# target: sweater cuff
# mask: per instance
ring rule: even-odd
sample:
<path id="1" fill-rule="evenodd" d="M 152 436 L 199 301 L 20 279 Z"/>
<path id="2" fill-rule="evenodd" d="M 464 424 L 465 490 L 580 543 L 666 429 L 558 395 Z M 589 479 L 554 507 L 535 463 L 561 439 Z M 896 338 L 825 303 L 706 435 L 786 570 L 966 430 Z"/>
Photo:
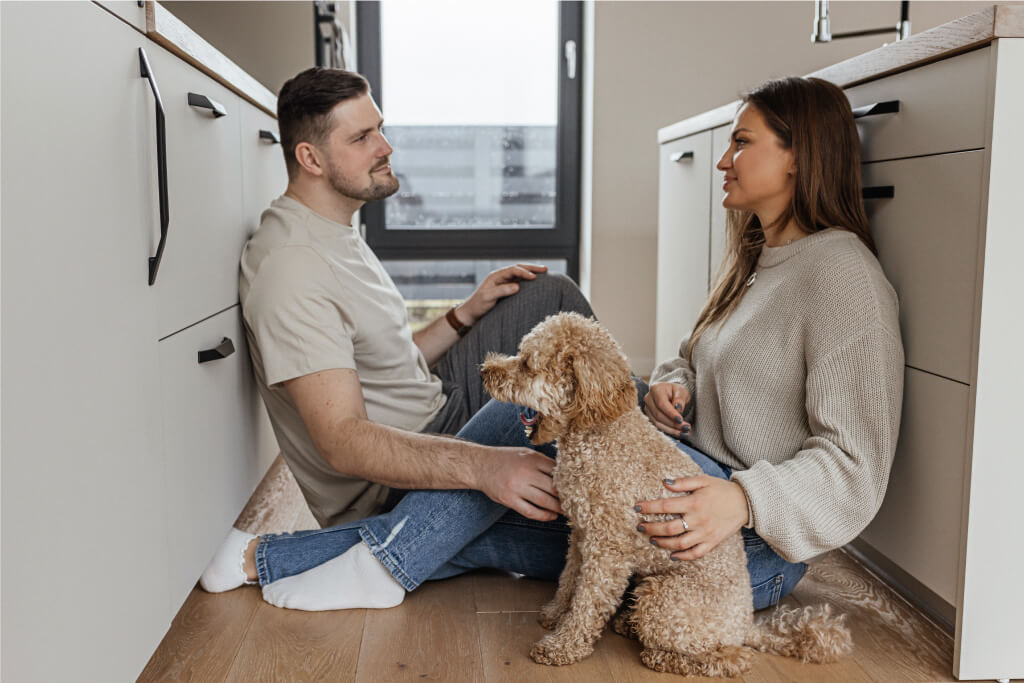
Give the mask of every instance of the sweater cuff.
<path id="1" fill-rule="evenodd" d="M 750 499 L 746 489 L 743 485 L 741 481 L 737 480 L 734 474 L 730 476 L 730 481 L 733 481 L 739 485 L 743 491 L 748 512 L 748 522 L 742 526 L 743 528 L 754 529 L 754 514 Z"/>

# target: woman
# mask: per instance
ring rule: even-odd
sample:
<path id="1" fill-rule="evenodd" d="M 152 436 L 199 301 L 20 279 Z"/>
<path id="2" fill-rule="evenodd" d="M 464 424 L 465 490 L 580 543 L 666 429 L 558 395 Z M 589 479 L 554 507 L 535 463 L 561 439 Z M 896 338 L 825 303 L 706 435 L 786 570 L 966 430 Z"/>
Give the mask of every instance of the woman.
<path id="1" fill-rule="evenodd" d="M 897 315 L 897 298 L 879 266 L 861 198 L 859 140 L 848 100 L 837 86 L 816 78 L 786 78 L 766 83 L 743 98 L 732 129 L 729 147 L 716 166 L 724 175 L 728 249 L 717 284 L 678 356 L 660 365 L 653 374 L 644 409 L 653 423 L 665 433 L 688 441 L 680 446 L 702 465 L 706 475 L 666 484 L 668 489 L 690 495 L 640 503 L 643 512 L 678 513 L 678 521 L 644 524 L 640 530 L 681 561 L 700 557 L 737 530 L 743 530 L 757 606 L 774 603 L 791 590 L 807 568 L 801 561 L 848 543 L 866 527 L 882 502 L 899 430 L 904 360 Z"/>
<path id="2" fill-rule="evenodd" d="M 647 415 L 657 427 L 676 439 L 707 475 L 665 484 L 670 490 L 691 495 L 637 503 L 640 511 L 679 514 L 677 521 L 639 524 L 638 530 L 681 562 L 701 556 L 731 534 L 743 529 L 756 609 L 773 605 L 794 587 L 806 569 L 803 560 L 846 543 L 865 527 L 881 503 L 895 446 L 902 395 L 903 353 L 898 329 L 896 296 L 877 263 L 861 198 L 859 142 L 848 102 L 839 87 L 818 79 L 789 78 L 769 82 L 744 97 L 734 123 L 730 146 L 717 165 L 726 174 L 724 205 L 728 208 L 729 252 L 718 284 L 680 355 L 656 368 L 649 394 L 640 389 Z M 476 491 L 416 491 L 385 515 L 325 529 L 256 538 L 234 530 L 203 575 L 202 586 L 215 592 L 258 580 L 269 603 L 306 610 L 393 606 L 425 580 L 445 578 L 483 566 L 545 578 L 557 578 L 565 561 L 568 527 L 552 513 L 538 520 L 525 519 Z M 517 407 L 490 401 L 458 435 L 471 440 L 489 435 L 490 445 L 527 446 Z"/>

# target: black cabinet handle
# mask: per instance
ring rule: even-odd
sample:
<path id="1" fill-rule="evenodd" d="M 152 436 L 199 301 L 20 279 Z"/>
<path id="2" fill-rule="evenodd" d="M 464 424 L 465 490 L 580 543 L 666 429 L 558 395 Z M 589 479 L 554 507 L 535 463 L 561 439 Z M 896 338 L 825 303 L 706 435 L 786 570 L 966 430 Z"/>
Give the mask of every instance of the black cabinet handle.
<path id="1" fill-rule="evenodd" d="M 259 129 L 259 139 L 268 141 L 271 144 L 279 144 L 280 142 L 279 137 L 272 131 L 263 129 Z"/>
<path id="2" fill-rule="evenodd" d="M 225 337 L 219 345 L 212 349 L 198 351 L 198 361 L 200 364 L 225 358 L 233 354 L 235 350 L 232 339 Z"/>
<path id="3" fill-rule="evenodd" d="M 855 108 L 852 110 L 854 118 L 859 118 L 884 114 L 897 113 L 900 111 L 900 104 L 899 100 L 893 100 L 891 101 L 886 101 Z"/>
<path id="4" fill-rule="evenodd" d="M 675 162 L 679 162 L 683 160 L 690 160 L 694 159 L 694 151 L 687 151 L 685 152 L 677 152 L 670 155 L 670 161 Z"/>
<path id="5" fill-rule="evenodd" d="M 214 118 L 225 117 L 227 113 L 224 106 L 204 95 L 188 92 L 188 104 L 195 108 L 208 110 Z"/>
<path id="6" fill-rule="evenodd" d="M 894 186 L 878 186 L 872 187 L 863 188 L 862 195 L 863 199 L 871 199 L 894 198 Z"/>
<path id="7" fill-rule="evenodd" d="M 164 110 L 161 97 L 154 76 L 143 48 L 138 48 L 141 77 L 147 78 L 154 96 L 156 107 L 156 124 L 158 175 L 161 235 L 155 256 L 149 257 L 149 276 L 148 281 L 150 286 L 154 285 L 167 240 L 169 225 L 169 206 L 167 182 L 166 137 Z"/>

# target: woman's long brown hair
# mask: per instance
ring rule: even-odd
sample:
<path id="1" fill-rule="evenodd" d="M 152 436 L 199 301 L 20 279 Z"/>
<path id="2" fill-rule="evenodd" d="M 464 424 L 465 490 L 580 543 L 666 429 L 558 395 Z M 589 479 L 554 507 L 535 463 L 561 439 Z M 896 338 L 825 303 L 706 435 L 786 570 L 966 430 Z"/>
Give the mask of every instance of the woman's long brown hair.
<path id="1" fill-rule="evenodd" d="M 793 218 L 804 233 L 810 234 L 830 227 L 850 231 L 857 235 L 872 252 L 877 254 L 862 200 L 860 143 L 850 105 L 842 90 L 830 82 L 816 78 L 790 77 L 769 81 L 743 96 L 740 105 L 747 104 L 757 109 L 784 148 L 794 150 L 796 170 L 792 202 L 772 226 L 784 227 Z M 746 289 L 745 283 L 753 272 L 765 242 L 764 231 L 756 214 L 750 211 L 728 209 L 726 215 L 726 254 L 716 277 L 716 285 L 697 320 L 686 349 L 686 356 L 691 365 L 693 349 L 699 339 L 714 324 L 725 321 L 739 303 Z"/>

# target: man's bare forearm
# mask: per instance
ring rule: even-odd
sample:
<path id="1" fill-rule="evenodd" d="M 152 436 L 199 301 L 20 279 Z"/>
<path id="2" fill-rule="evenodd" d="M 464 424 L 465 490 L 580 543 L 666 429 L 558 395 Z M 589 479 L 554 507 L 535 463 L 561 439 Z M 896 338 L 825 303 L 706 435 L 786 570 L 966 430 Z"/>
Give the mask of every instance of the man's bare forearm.
<path id="1" fill-rule="evenodd" d="M 480 473 L 491 458 L 492 449 L 478 444 L 446 437 L 414 433 L 352 417 L 344 419 L 336 425 L 329 442 L 317 444 L 318 449 L 330 465 L 340 473 L 384 484 L 393 488 L 440 489 L 480 488 Z"/>

